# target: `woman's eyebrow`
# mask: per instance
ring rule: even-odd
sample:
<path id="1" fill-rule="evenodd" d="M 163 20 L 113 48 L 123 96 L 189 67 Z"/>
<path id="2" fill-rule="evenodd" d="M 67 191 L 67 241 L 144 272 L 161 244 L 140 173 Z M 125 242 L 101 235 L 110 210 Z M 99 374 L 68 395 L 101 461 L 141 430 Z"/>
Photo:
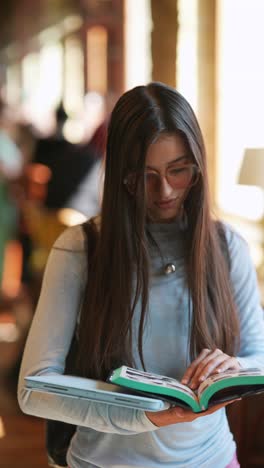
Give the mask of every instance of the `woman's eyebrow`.
<path id="1" fill-rule="evenodd" d="M 171 160 L 168 164 L 168 166 L 172 164 L 178 163 L 179 162 L 183 162 L 181 161 L 189 159 L 189 156 L 188 155 L 184 155 L 182 156 L 181 156 L 172 161 Z"/>
<path id="2" fill-rule="evenodd" d="M 188 159 L 190 158 L 189 155 L 184 155 L 179 157 L 174 160 L 171 161 L 166 165 L 169 166 L 176 163 L 183 162 L 183 161 Z M 149 169 L 154 169 L 154 168 L 148 165 L 146 165 L 146 168 Z"/>

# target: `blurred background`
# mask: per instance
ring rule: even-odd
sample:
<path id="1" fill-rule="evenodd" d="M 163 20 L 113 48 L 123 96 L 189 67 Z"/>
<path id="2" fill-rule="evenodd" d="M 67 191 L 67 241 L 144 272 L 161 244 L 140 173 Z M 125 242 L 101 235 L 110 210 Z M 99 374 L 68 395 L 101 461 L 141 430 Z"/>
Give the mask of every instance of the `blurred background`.
<path id="1" fill-rule="evenodd" d="M 0 466 L 6 468 L 46 468 L 44 421 L 21 414 L 16 402 L 16 387 L 18 371 L 26 337 L 33 316 L 45 265 L 50 248 L 56 238 L 66 227 L 83 221 L 96 213 L 100 206 L 106 133 L 109 114 L 118 97 L 128 88 L 154 80 L 164 82 L 178 89 L 192 104 L 204 133 L 208 155 L 211 192 L 215 212 L 235 227 L 247 239 L 258 274 L 261 296 L 264 303 L 264 133 L 263 120 L 264 98 L 264 63 L 262 57 L 264 45 L 264 0 L 10 0 L 0 3 Z M 235 404 L 228 415 L 238 444 L 241 467 L 264 467 L 264 399 L 260 396 Z"/>

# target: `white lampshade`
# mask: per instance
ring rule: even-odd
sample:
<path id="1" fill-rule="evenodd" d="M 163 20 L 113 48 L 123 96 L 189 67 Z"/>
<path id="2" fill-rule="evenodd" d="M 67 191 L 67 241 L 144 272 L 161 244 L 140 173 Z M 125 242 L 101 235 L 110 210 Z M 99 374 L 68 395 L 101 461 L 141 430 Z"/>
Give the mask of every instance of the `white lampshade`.
<path id="1" fill-rule="evenodd" d="M 244 185 L 251 185 L 259 187 L 264 189 L 264 148 L 247 148 L 245 151 L 243 160 L 242 165 L 240 171 L 238 183 Z"/>

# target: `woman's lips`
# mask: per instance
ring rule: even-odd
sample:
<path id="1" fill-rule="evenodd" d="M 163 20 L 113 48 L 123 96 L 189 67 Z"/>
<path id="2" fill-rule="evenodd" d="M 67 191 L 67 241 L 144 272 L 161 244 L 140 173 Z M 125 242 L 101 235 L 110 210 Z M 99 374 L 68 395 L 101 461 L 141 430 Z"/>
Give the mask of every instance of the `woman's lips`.
<path id="1" fill-rule="evenodd" d="M 169 209 L 175 207 L 175 206 L 177 203 L 177 199 L 172 199 L 170 200 L 163 201 L 157 202 L 156 203 L 157 207 L 161 209 Z"/>

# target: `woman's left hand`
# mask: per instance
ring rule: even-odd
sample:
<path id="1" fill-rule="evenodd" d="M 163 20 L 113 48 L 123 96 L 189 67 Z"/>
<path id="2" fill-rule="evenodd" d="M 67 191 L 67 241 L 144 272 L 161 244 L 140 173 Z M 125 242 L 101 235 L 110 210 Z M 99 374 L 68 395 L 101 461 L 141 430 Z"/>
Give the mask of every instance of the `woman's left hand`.
<path id="1" fill-rule="evenodd" d="M 239 370 L 240 366 L 236 358 L 228 355 L 224 353 L 218 349 L 213 350 L 207 349 L 203 349 L 199 355 L 191 364 L 187 369 L 181 381 L 182 384 L 188 385 L 191 389 L 195 390 L 206 378 L 213 374 L 222 372 L 226 371 L 230 369 L 235 370 Z"/>

